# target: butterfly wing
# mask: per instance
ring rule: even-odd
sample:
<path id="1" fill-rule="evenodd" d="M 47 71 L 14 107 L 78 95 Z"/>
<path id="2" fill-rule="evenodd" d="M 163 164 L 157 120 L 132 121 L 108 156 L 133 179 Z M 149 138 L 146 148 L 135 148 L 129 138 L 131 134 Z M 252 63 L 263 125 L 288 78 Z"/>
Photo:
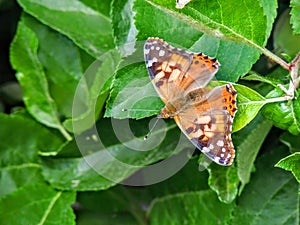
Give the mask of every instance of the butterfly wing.
<path id="1" fill-rule="evenodd" d="M 185 50 L 173 47 L 159 38 L 149 38 L 146 42 L 144 48 L 144 52 L 146 64 L 150 77 L 156 90 L 161 98 L 165 103 L 184 96 L 189 91 L 201 87 L 205 87 L 217 71 L 219 67 L 219 63 L 215 58 L 211 58 L 201 53 L 197 54 L 186 51 Z"/>
<path id="2" fill-rule="evenodd" d="M 231 165 L 235 156 L 235 150 L 231 138 L 232 124 L 234 116 L 237 110 L 236 103 L 236 97 L 237 93 L 231 84 L 227 84 L 227 85 L 216 87 L 205 95 L 202 94 L 203 90 L 201 88 L 194 90 L 187 95 L 187 100 L 190 104 L 190 106 L 185 108 L 176 116 L 174 118 L 177 124 L 183 132 L 191 141 L 199 149 L 212 160 L 221 165 Z"/>

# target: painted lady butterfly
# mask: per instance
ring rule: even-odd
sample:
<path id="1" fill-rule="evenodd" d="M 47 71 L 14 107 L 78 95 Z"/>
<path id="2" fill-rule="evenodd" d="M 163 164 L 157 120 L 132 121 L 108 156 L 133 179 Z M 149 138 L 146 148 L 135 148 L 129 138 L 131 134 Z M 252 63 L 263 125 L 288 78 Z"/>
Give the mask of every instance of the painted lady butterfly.
<path id="1" fill-rule="evenodd" d="M 211 58 L 201 53 L 192 53 L 178 48 L 174 48 L 160 38 L 148 38 L 144 47 L 144 52 L 146 64 L 150 77 L 155 88 L 165 105 L 161 110 L 159 117 L 166 118 L 174 118 L 177 124 L 184 134 L 190 139 L 193 144 L 212 160 L 221 165 L 227 166 L 232 164 L 235 154 L 234 147 L 231 138 L 232 124 L 234 116 L 237 110 L 236 102 L 237 92 L 231 84 L 209 88 L 207 86 L 217 71 L 220 65 L 216 58 Z"/>

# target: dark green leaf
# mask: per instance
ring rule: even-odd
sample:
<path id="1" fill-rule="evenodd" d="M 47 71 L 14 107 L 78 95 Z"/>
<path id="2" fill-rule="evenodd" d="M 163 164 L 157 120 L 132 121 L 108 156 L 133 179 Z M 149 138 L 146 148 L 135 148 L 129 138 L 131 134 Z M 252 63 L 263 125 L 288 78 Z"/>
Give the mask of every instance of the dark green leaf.
<path id="1" fill-rule="evenodd" d="M 292 135 L 292 134 L 288 132 L 284 132 L 280 137 L 280 141 L 285 144 L 285 145 L 289 147 L 290 151 L 290 152 L 294 153 L 295 152 L 300 152 L 300 136 L 298 135 L 299 136 Z"/>
<path id="2" fill-rule="evenodd" d="M 70 40 L 46 26 L 40 23 L 36 20 L 28 15 L 24 15 L 23 20 L 27 27 L 34 31 L 38 39 L 39 46 L 38 49 L 38 53 L 39 59 L 43 66 L 49 83 L 49 91 L 57 106 L 59 113 L 64 117 L 71 117 L 72 113 L 72 106 L 74 94 L 79 81 L 82 75 L 82 68 L 79 50 Z"/>
<path id="3" fill-rule="evenodd" d="M 153 115 L 157 115 L 163 104 L 155 91 L 146 70 L 144 63 L 136 64 L 130 65 L 119 70 L 116 74 L 113 88 L 106 106 L 105 117 L 112 117 L 120 119 L 129 118 L 134 118 L 138 119 Z"/>
<path id="4" fill-rule="evenodd" d="M 267 18 L 267 25 L 266 36 L 269 37 L 271 33 L 273 26 L 274 21 L 277 15 L 277 9 L 278 5 L 277 0 L 260 0 L 262 6 L 264 10 L 264 12 Z"/>
<path id="5" fill-rule="evenodd" d="M 297 98 L 291 101 L 285 101 L 277 103 L 272 103 L 265 105 L 263 109 L 262 110 L 262 115 L 266 118 L 272 121 L 275 126 L 285 130 L 287 130 L 291 133 L 297 136 L 300 132 L 300 98 Z M 276 97 L 285 96 L 284 95 L 283 91 L 278 88 L 270 92 L 267 96 L 267 98 L 272 98 Z"/>
<path id="6" fill-rule="evenodd" d="M 46 179 L 56 188 L 66 190 L 102 190 L 114 185 L 119 182 L 124 182 L 130 184 L 141 181 L 134 179 L 122 181 L 133 173 L 147 165 L 163 160 L 157 165 L 146 167 L 141 182 L 145 185 L 158 182 L 172 175 L 181 168 L 188 159 L 188 152 L 181 150 L 186 149 L 194 150 L 195 149 L 188 139 L 183 135 L 172 121 L 168 124 L 164 124 L 164 120 L 160 120 L 155 127 L 148 139 L 143 140 L 149 129 L 148 120 L 130 121 L 132 120 L 122 120 L 107 119 L 98 121 L 97 126 L 98 131 L 94 127 L 88 131 L 77 137 L 73 144 L 74 148 L 78 148 L 83 156 L 82 158 L 61 158 L 59 155 L 55 158 L 43 157 L 43 173 Z M 159 169 L 162 164 L 164 169 Z M 179 159 L 178 163 L 173 162 Z"/>
<path id="7" fill-rule="evenodd" d="M 274 149 L 261 157 L 257 162 L 256 167 L 256 171 L 252 178 L 250 183 L 244 189 L 243 193 L 239 199 L 238 204 L 233 214 L 233 220 L 228 224 L 235 225 L 263 225 L 267 224 L 280 225 L 298 224 L 299 218 L 299 204 L 298 185 L 290 174 L 284 171 L 280 171 L 278 168 L 274 168 L 274 164 L 281 158 L 285 156 L 288 152 L 283 148 L 277 148 L 279 149 Z"/>
<path id="8" fill-rule="evenodd" d="M 28 109 L 32 116 L 42 123 L 50 127 L 62 129 L 62 127 L 58 118 L 56 105 L 55 104 L 49 93 L 48 83 L 46 78 L 41 64 L 37 56 L 38 40 L 36 36 L 33 31 L 29 28 L 21 21 L 18 25 L 17 33 L 11 46 L 11 59 L 13 67 L 18 71 L 17 77 L 23 89 L 24 101 Z"/>
<path id="9" fill-rule="evenodd" d="M 233 205 L 226 204 L 219 202 L 214 192 L 210 191 L 200 191 L 196 192 L 191 192 L 172 195 L 157 199 L 153 203 L 148 214 L 149 220 L 151 225 L 159 225 L 170 224 L 174 225 L 178 224 L 182 225 L 183 224 L 196 225 L 197 224 L 205 225 L 226 224 L 226 221 L 228 221 L 232 213 Z"/>
<path id="10" fill-rule="evenodd" d="M 78 194 L 77 200 L 83 209 L 86 211 L 92 212 L 99 215 L 104 214 L 109 215 L 114 214 L 118 217 L 125 216 L 130 213 L 140 220 L 144 220 L 144 210 L 140 207 L 141 205 L 146 206 L 150 204 L 153 198 L 162 197 L 167 195 L 191 191 L 208 190 L 207 179 L 207 170 L 198 171 L 197 157 L 192 158 L 180 171 L 170 178 L 159 183 L 153 185 L 142 187 L 135 187 L 120 185 L 116 186 L 104 191 L 92 192 L 82 192 Z M 106 202 L 106 204 L 99 204 L 99 202 Z"/>
<path id="11" fill-rule="evenodd" d="M 13 225 L 22 224 L 64 224 L 68 225 L 75 224 L 75 216 L 71 207 L 75 200 L 75 196 L 76 196 L 74 192 L 60 192 L 56 191 L 47 185 L 45 184 L 38 184 L 34 185 L 28 185 L 1 199 L 0 202 L 0 210 L 1 224 L 15 224 Z"/>
<path id="12" fill-rule="evenodd" d="M 299 12 L 297 16 L 298 18 L 298 22 L 296 22 L 295 17 L 293 13 L 296 10 L 292 10 L 292 18 L 290 14 L 291 13 L 289 9 L 282 13 L 279 18 L 276 24 L 275 23 L 274 33 L 273 38 L 274 36 L 273 44 L 277 54 L 281 53 L 286 54 L 291 57 L 295 57 L 300 50 L 300 21 L 299 17 L 300 9 L 300 5 L 298 10 Z M 290 22 L 294 20 L 299 27 L 298 32 L 293 32 L 292 26 Z"/>
<path id="13" fill-rule="evenodd" d="M 242 80 L 253 81 L 257 81 L 266 83 L 272 85 L 273 87 L 277 87 L 278 86 L 276 85 L 281 83 L 280 80 L 270 77 L 262 76 L 261 75 L 252 73 L 252 74 L 249 75 L 242 78 Z"/>
<path id="14" fill-rule="evenodd" d="M 212 190 L 213 190 L 217 193 L 219 200 L 225 203 L 231 203 L 236 197 L 238 193 L 239 178 L 237 172 L 238 172 L 237 167 L 233 165 L 229 167 L 222 167 L 218 165 L 214 164 L 213 164 L 208 167 L 209 175 L 209 184 Z"/>
<path id="15" fill-rule="evenodd" d="M 250 181 L 250 177 L 254 163 L 263 143 L 272 126 L 272 124 L 270 121 L 266 120 L 259 114 L 251 123 L 242 130 L 235 134 L 233 138 L 236 147 L 237 157 L 236 161 L 237 161 L 238 176 L 241 182 L 240 193 L 246 184 Z"/>
<path id="16" fill-rule="evenodd" d="M 140 223 L 129 213 L 122 213 L 118 214 L 114 213 L 109 213 L 89 212 L 81 212 L 76 218 L 76 225 L 120 225 L 118 224 L 125 225 L 139 225 L 142 223 Z M 111 200 L 112 199 L 108 200 L 111 201 Z"/>
<path id="17" fill-rule="evenodd" d="M 96 58 L 114 47 L 112 34 L 111 21 L 106 15 L 99 12 L 76 0 L 64 0 L 56 1 L 48 0 L 44 1 L 34 0 L 18 0 L 18 2 L 26 12 L 33 16 L 45 24 L 69 37 L 72 40 L 79 46 Z"/>
<path id="18" fill-rule="evenodd" d="M 75 94 L 74 98 L 72 101 L 73 118 L 65 121 L 64 125 L 68 130 L 78 134 L 88 129 L 93 126 L 95 122 L 99 117 L 109 94 L 111 83 L 114 73 L 118 67 L 121 59 L 119 54 L 117 50 L 113 50 L 108 52 L 101 57 L 91 65 L 85 73 L 78 84 Z"/>
<path id="19" fill-rule="evenodd" d="M 62 143 L 61 139 L 34 121 L 30 119 L 23 118 L 19 116 L 8 116 L 0 113 L 0 140 L 1 138 L 0 147 L 0 159 L 1 157 L 0 166 L 0 196 L 3 196 L 14 191 L 18 188 L 27 184 L 43 182 L 43 179 L 41 175 L 41 167 L 39 163 L 38 156 L 38 152 L 45 152 L 49 154 L 57 150 Z"/>
<path id="20" fill-rule="evenodd" d="M 297 152 L 280 160 L 276 165 L 278 167 L 292 172 L 295 177 L 300 184 L 300 152 Z"/>

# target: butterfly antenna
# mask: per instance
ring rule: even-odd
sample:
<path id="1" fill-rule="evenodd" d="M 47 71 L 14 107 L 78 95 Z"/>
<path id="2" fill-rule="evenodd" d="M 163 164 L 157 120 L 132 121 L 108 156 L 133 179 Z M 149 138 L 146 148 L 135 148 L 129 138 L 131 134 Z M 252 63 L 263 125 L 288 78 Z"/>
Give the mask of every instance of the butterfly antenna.
<path id="1" fill-rule="evenodd" d="M 155 122 L 149 131 L 144 137 L 144 140 L 147 140 L 150 135 L 151 134 L 153 130 L 156 126 L 160 118 L 158 117 L 157 117 Z"/>

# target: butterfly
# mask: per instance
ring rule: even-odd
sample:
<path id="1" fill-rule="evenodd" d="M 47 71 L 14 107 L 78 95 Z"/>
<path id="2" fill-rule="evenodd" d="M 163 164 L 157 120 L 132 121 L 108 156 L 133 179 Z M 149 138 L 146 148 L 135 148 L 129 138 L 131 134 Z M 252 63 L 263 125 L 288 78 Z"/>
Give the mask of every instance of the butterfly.
<path id="1" fill-rule="evenodd" d="M 153 85 L 165 106 L 161 109 L 159 117 L 164 118 L 173 118 L 181 130 L 197 148 L 201 150 L 206 156 L 218 164 L 228 166 L 232 164 L 235 156 L 235 152 L 231 137 L 233 119 L 237 111 L 236 101 L 237 93 L 232 84 L 227 84 L 222 86 L 208 87 L 209 82 L 213 79 L 214 75 L 218 71 L 220 64 L 216 58 L 212 58 L 202 53 L 194 53 L 181 49 L 173 47 L 163 40 L 158 38 L 148 38 L 144 46 L 144 54 L 146 66 Z"/>

